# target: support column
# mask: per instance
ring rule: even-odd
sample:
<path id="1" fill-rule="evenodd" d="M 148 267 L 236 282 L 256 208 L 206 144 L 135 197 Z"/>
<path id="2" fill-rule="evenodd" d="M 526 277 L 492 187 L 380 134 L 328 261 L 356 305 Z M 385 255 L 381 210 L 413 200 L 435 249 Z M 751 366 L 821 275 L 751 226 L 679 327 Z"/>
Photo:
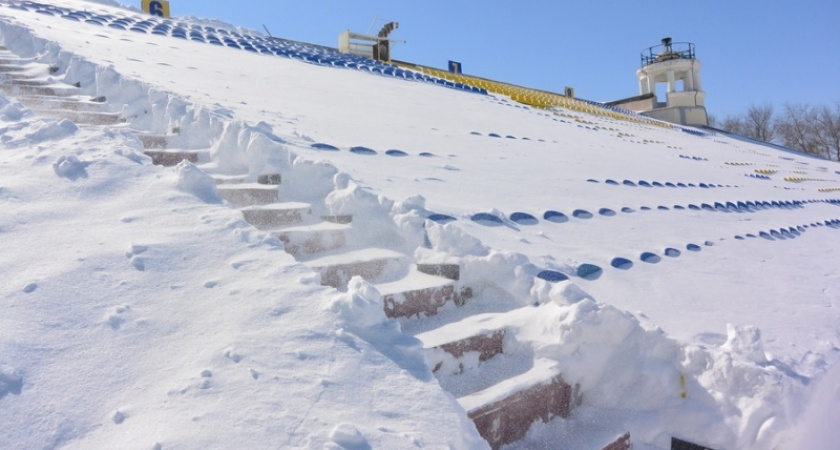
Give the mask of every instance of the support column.
<path id="1" fill-rule="evenodd" d="M 675 92 L 676 88 L 675 78 L 674 71 L 669 69 L 667 73 L 668 93 Z"/>
<path id="2" fill-rule="evenodd" d="M 687 71 L 684 88 L 685 91 L 695 91 L 695 87 L 694 70 L 690 70 L 688 71 Z"/>

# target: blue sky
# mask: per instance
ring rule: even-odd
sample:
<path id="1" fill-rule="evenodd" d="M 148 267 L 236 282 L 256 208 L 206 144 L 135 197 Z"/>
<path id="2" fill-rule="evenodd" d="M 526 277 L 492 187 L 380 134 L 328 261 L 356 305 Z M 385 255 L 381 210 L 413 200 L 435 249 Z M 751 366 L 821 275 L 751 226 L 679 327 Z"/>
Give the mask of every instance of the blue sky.
<path id="1" fill-rule="evenodd" d="M 465 73 L 562 93 L 564 86 L 574 86 L 577 96 L 593 100 L 607 101 L 639 94 L 635 73 L 640 66 L 639 53 L 669 35 L 676 42 L 693 42 L 702 65 L 701 73 L 708 111 L 720 118 L 743 111 L 751 104 L 770 103 L 779 110 L 786 101 L 816 104 L 840 102 L 840 0 L 777 1 L 658 1 L 502 1 L 468 2 L 429 0 L 408 2 L 373 0 L 242 1 L 170 0 L 172 15 L 217 18 L 239 26 L 262 30 L 264 25 L 276 36 L 336 47 L 338 34 L 345 29 L 366 33 L 376 18 L 399 21 L 400 27 L 391 37 L 407 41 L 391 50 L 393 58 L 444 68 L 449 60 L 461 61 Z"/>

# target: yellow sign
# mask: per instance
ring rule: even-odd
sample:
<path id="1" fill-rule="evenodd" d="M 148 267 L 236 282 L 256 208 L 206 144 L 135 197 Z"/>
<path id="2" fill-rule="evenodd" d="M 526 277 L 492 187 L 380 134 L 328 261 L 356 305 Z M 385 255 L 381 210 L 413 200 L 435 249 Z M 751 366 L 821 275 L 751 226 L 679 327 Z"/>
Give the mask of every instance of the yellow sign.
<path id="1" fill-rule="evenodd" d="M 169 2 L 164 0 L 142 0 L 142 10 L 152 15 L 158 16 L 164 18 L 169 18 L 170 16 Z"/>

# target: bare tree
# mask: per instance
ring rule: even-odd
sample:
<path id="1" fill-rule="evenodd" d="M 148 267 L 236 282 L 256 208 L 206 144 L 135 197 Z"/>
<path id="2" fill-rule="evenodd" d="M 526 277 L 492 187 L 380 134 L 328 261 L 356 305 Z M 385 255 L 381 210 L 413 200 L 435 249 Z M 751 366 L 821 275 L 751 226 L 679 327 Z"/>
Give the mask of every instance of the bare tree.
<path id="1" fill-rule="evenodd" d="M 707 114 L 707 121 L 709 126 L 712 127 L 717 127 L 718 125 L 718 120 L 716 116 L 712 114 Z"/>
<path id="2" fill-rule="evenodd" d="M 744 134 L 745 125 L 744 120 L 741 116 L 727 116 L 726 117 L 721 124 L 721 128 L 726 131 L 736 134 Z"/>
<path id="3" fill-rule="evenodd" d="M 773 106 L 766 103 L 760 106 L 753 105 L 743 114 L 726 117 L 719 126 L 726 131 L 769 143 L 776 139 L 785 146 L 800 150 L 827 159 L 840 160 L 840 100 L 831 105 L 813 106 L 801 103 L 786 103 L 783 108 L 781 114 L 774 116 Z"/>
<path id="4" fill-rule="evenodd" d="M 824 149 L 826 158 L 840 160 L 840 101 L 835 103 L 834 109 L 825 104 L 816 109 L 815 120 L 817 135 L 816 139 Z"/>
<path id="5" fill-rule="evenodd" d="M 781 138 L 784 145 L 826 158 L 829 155 L 824 154 L 816 138 L 816 115 L 814 109 L 807 105 L 799 103 L 785 103 L 783 115 L 776 120 L 775 127 Z"/>
<path id="6" fill-rule="evenodd" d="M 744 118 L 744 130 L 745 136 L 765 142 L 771 142 L 775 136 L 773 124 L 773 105 L 766 103 L 763 105 L 751 105 L 748 109 Z"/>

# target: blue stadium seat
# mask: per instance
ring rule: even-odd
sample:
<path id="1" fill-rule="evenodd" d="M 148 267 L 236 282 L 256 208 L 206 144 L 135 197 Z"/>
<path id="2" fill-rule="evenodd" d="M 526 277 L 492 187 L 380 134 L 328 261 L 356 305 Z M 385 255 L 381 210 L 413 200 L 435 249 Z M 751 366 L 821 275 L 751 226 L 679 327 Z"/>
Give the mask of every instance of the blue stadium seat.
<path id="1" fill-rule="evenodd" d="M 437 223 L 442 224 L 457 220 L 457 219 L 451 216 L 443 214 L 433 214 L 428 217 L 429 221 L 430 220 Z"/>
<path id="2" fill-rule="evenodd" d="M 612 267 L 622 270 L 628 270 L 633 267 L 633 263 L 631 260 L 621 257 L 616 257 L 610 263 Z"/>
<path id="3" fill-rule="evenodd" d="M 363 146 L 355 146 L 350 148 L 350 152 L 361 155 L 375 155 L 378 153 L 374 150 Z"/>
<path id="4" fill-rule="evenodd" d="M 516 212 L 510 215 L 510 220 L 518 224 L 523 225 L 534 225 L 538 224 L 538 219 L 532 215 L 527 213 L 521 212 Z"/>
<path id="5" fill-rule="evenodd" d="M 503 221 L 498 217 L 489 213 L 478 213 L 471 216 L 471 220 L 482 225 L 489 226 L 499 226 L 503 225 Z"/>
<path id="6" fill-rule="evenodd" d="M 589 280 L 596 280 L 602 275 L 603 271 L 599 266 L 592 264 L 585 263 L 587 264 L 583 264 L 577 268 L 576 272 L 579 277 Z"/>
<path id="7" fill-rule="evenodd" d="M 560 272 L 551 270 L 544 270 L 537 274 L 537 278 L 542 279 L 546 281 L 554 283 L 554 282 L 558 282 L 565 281 L 569 279 L 566 275 Z"/>
<path id="8" fill-rule="evenodd" d="M 559 223 L 564 223 L 569 221 L 569 217 L 559 211 L 547 210 L 543 215 L 543 219 L 544 219 L 550 222 Z"/>
<path id="9" fill-rule="evenodd" d="M 333 151 L 337 151 L 340 150 L 336 147 L 332 145 L 324 143 L 314 143 L 309 146 L 311 147 L 320 150 Z"/>
<path id="10" fill-rule="evenodd" d="M 643 252 L 640 256 L 640 260 L 647 263 L 654 264 L 658 263 L 661 261 L 661 257 L 660 257 L 654 253 L 650 252 Z"/>

